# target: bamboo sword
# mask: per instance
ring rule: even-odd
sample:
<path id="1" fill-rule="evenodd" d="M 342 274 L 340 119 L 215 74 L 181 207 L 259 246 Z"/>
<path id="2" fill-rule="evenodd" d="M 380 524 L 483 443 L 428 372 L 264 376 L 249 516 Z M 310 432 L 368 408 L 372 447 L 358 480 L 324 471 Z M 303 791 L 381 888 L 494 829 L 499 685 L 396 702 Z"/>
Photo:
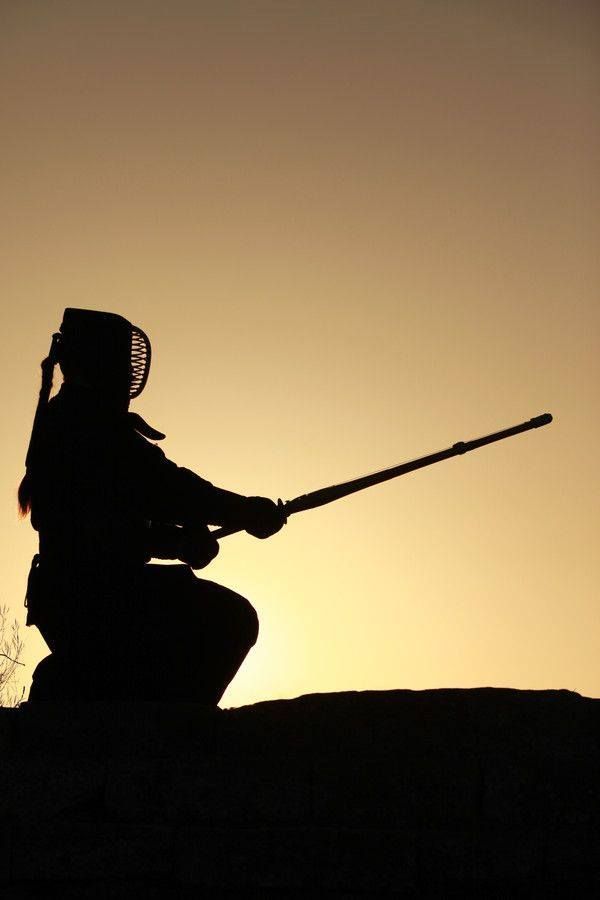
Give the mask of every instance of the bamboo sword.
<path id="1" fill-rule="evenodd" d="M 420 458 L 346 482 L 319 489 L 286 502 L 278 501 L 287 516 L 328 504 L 356 492 L 416 470 L 471 451 L 503 439 L 549 424 L 552 420 L 552 414 L 545 413 L 520 424 L 489 435 L 464 442 L 460 441 L 448 448 Z M 245 529 L 235 526 L 227 526 L 211 531 L 213 538 L 219 539 Z"/>

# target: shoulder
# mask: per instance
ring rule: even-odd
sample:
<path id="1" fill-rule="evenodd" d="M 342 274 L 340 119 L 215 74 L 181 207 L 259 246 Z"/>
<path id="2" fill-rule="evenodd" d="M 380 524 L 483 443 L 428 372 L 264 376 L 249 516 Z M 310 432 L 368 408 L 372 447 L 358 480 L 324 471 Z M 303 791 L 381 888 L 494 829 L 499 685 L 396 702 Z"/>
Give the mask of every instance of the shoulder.
<path id="1" fill-rule="evenodd" d="M 129 420 L 126 419 L 120 423 L 120 439 L 127 449 L 128 455 L 150 466 L 158 466 L 166 462 L 166 457 L 162 449 L 153 442 L 138 431 L 136 429 Z"/>

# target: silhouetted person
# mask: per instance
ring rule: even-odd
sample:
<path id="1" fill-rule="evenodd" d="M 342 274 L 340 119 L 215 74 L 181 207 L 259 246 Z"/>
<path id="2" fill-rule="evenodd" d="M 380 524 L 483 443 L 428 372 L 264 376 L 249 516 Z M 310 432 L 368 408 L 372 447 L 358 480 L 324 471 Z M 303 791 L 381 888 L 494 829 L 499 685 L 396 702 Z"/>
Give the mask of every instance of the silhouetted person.
<path id="1" fill-rule="evenodd" d="M 265 538 L 279 530 L 286 520 L 282 508 L 266 498 L 245 497 L 216 487 L 189 470 L 173 464 L 152 441 L 165 437 L 128 409 L 130 399 L 138 396 L 146 385 L 151 357 L 150 342 L 142 331 L 117 314 L 67 308 L 47 359 L 42 364 L 42 385 L 19 500 L 23 514 L 30 510 L 32 526 L 39 532 L 39 554 L 34 557 L 28 585 L 28 625 L 37 625 L 52 653 L 36 667 L 29 700 L 58 699 L 92 700 L 99 699 L 192 700 L 215 706 L 258 636 L 258 617 L 248 601 L 228 589 L 196 577 L 191 570 L 207 565 L 219 552 L 207 524 L 241 526 L 256 537 Z M 59 363 L 64 381 L 57 395 L 49 401 L 54 365 Z M 180 560 L 183 564 L 166 566 L 148 563 L 153 558 Z"/>

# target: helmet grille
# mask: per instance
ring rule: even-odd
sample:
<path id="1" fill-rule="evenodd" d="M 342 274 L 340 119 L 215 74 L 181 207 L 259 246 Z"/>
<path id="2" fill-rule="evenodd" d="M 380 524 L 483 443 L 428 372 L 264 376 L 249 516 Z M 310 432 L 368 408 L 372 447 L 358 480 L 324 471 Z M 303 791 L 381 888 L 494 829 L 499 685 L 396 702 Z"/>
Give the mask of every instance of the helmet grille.
<path id="1" fill-rule="evenodd" d="M 151 358 L 151 347 L 150 342 L 147 336 L 141 329 L 136 326 L 132 326 L 131 333 L 131 370 L 129 392 L 130 399 L 134 399 L 142 392 L 147 382 L 150 368 Z"/>

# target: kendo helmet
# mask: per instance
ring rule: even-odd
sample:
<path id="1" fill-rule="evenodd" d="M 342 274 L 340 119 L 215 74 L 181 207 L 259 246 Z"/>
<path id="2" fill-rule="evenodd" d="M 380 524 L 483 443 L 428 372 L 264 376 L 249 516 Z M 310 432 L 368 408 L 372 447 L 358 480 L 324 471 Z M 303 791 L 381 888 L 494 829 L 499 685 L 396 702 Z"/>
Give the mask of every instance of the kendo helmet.
<path id="1" fill-rule="evenodd" d="M 66 308 L 59 331 L 53 335 L 49 355 L 41 362 L 42 382 L 26 459 L 26 473 L 19 488 L 19 504 L 22 515 L 29 511 L 31 503 L 31 475 L 38 449 L 40 431 L 52 388 L 54 367 L 59 364 L 66 381 L 79 380 L 93 388 L 110 405 L 126 411 L 130 400 L 140 395 L 147 383 L 151 361 L 151 344 L 145 332 L 120 315 L 105 312 L 73 308 Z M 149 439 L 160 440 L 166 436 L 150 426 L 137 414 L 128 412 L 128 416 L 133 428 Z"/>
<path id="2" fill-rule="evenodd" d="M 66 379 L 78 376 L 98 389 L 125 404 L 140 395 L 147 383 L 151 361 L 151 343 L 143 330 L 118 314 L 68 307 L 64 312 L 63 319 L 57 339 L 56 356 Z"/>

